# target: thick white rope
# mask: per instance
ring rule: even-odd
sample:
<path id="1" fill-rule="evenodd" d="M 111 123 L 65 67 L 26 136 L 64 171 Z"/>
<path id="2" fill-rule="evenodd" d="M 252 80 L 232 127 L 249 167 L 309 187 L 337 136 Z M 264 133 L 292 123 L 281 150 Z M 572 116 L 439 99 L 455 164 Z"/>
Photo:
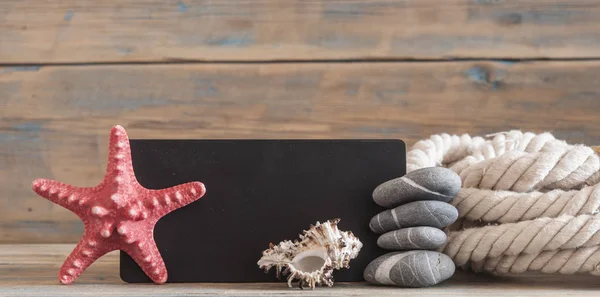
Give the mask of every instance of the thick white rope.
<path id="1" fill-rule="evenodd" d="M 546 273 L 588 273 L 600 275 L 600 197 L 600 157 L 595 149 L 582 145 L 571 145 L 555 138 L 549 133 L 538 134 L 510 131 L 490 135 L 486 138 L 443 134 L 432 136 L 428 139 L 417 142 L 407 154 L 407 172 L 426 167 L 439 166 L 448 167 L 460 175 L 463 185 L 456 198 L 451 203 L 458 208 L 460 221 L 448 228 L 448 242 L 441 250 L 452 258 L 457 266 L 470 267 L 476 271 L 486 271 L 496 273 L 520 273 L 531 271 Z"/>
<path id="2" fill-rule="evenodd" d="M 468 188 L 492 189 L 497 190 L 509 190 L 517 192 L 529 192 L 535 190 L 568 189 L 579 189 L 594 182 L 595 175 L 600 169 L 600 157 L 589 147 L 581 146 L 567 147 L 558 147 L 554 151 L 530 153 L 515 151 L 510 151 L 499 156 L 481 161 L 477 161 L 473 158 L 466 158 L 450 168 L 458 173 L 463 181 L 463 187 Z"/>
<path id="3" fill-rule="evenodd" d="M 593 246 L 584 248 L 546 251 L 536 254 L 525 254 L 487 258 L 484 260 L 470 263 L 470 267 L 477 272 L 481 272 L 485 271 L 500 274 L 516 274 L 528 272 L 555 273 L 565 274 L 588 273 L 595 275 L 600 275 L 600 271 L 597 267 L 600 262 L 600 246 Z"/>
<path id="4" fill-rule="evenodd" d="M 463 266 L 470 261 L 481 261 L 487 257 L 494 258 L 506 255 L 531 254 L 538 254 L 543 251 L 570 249 L 600 245 L 600 216 L 591 215 L 569 216 L 565 215 L 557 218 L 543 218 L 515 223 L 509 223 L 497 225 L 493 225 L 450 232 L 448 236 L 448 243 L 443 251 L 454 260 L 456 265 Z"/>
<path id="5" fill-rule="evenodd" d="M 465 188 L 460 190 L 458 194 L 451 202 L 457 209 L 459 213 L 459 218 L 464 218 L 471 221 L 479 221 L 493 223 L 509 223 L 530 220 L 540 217 L 548 217 L 555 218 L 561 215 L 567 215 L 574 216 L 582 214 L 597 214 L 600 207 L 600 185 L 586 187 L 578 191 L 574 190 L 570 191 L 556 190 L 545 192 L 516 193 L 511 191 L 502 191 L 484 190 L 473 188 Z"/>

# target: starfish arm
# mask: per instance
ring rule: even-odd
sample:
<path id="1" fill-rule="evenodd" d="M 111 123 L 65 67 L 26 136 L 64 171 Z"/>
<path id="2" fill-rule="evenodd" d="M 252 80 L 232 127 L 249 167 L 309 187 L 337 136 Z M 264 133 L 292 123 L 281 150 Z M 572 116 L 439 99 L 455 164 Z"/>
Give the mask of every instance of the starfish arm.
<path id="1" fill-rule="evenodd" d="M 32 190 L 41 196 L 81 216 L 80 212 L 82 208 L 81 207 L 88 199 L 85 194 L 90 191 L 90 188 L 82 188 L 69 185 L 57 181 L 46 179 L 36 179 L 32 184 Z"/>
<path id="2" fill-rule="evenodd" d="M 148 190 L 148 197 L 146 200 L 147 207 L 153 211 L 159 218 L 177 209 L 193 202 L 204 196 L 206 190 L 204 184 L 200 182 L 190 182 L 184 184 L 178 185 L 170 188 L 158 190 Z"/>
<path id="3" fill-rule="evenodd" d="M 107 253 L 114 250 L 100 243 L 100 241 L 93 238 L 90 239 L 85 235 L 86 231 L 82 240 L 77 245 L 65 261 L 59 271 L 59 281 L 63 284 L 69 284 L 82 274 L 84 270 L 92 264 L 96 260 Z"/>
<path id="4" fill-rule="evenodd" d="M 107 177 L 112 177 L 116 174 L 128 179 L 135 178 L 135 176 L 131 161 L 131 150 L 128 136 L 124 128 L 120 125 L 116 125 L 110 130 L 109 149 L 107 171 Z"/>
<path id="5" fill-rule="evenodd" d="M 163 284 L 167 281 L 168 277 L 167 269 L 154 240 L 151 237 L 147 239 L 139 241 L 135 244 L 122 248 L 140 267 L 148 277 L 158 284 Z"/>

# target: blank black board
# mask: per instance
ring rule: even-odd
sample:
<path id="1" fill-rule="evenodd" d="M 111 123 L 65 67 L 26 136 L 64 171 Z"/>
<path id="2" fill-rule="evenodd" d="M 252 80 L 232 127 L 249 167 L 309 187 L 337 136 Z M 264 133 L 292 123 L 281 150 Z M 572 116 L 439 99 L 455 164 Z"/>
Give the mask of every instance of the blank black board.
<path id="1" fill-rule="evenodd" d="M 154 237 L 168 271 L 168 282 L 262 282 L 277 281 L 273 270 L 267 275 L 256 264 L 270 242 L 276 244 L 283 240 L 297 238 L 299 233 L 318 221 L 323 222 L 329 219 L 340 218 L 339 229 L 353 232 L 364 244 L 357 258 L 350 262 L 350 268 L 333 272 L 335 281 L 363 281 L 363 270 L 371 260 L 386 252 L 376 246 L 377 235 L 371 232 L 368 227 L 371 217 L 384 210 L 373 202 L 372 193 L 376 186 L 390 179 L 404 175 L 406 168 L 406 146 L 402 140 L 131 140 L 133 165 L 137 179 L 144 187 L 158 189 L 192 181 L 202 181 L 208 189 L 204 197 L 163 217 L 155 226 Z M 120 275 L 125 282 L 151 282 L 127 253 L 121 252 Z"/>

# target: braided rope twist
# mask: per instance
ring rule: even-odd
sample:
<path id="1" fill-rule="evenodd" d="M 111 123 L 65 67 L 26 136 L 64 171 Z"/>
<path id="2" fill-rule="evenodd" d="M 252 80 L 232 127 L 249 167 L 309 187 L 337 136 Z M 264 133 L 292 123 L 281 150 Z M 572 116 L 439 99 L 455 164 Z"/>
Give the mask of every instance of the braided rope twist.
<path id="1" fill-rule="evenodd" d="M 592 246 L 583 248 L 545 251 L 538 254 L 525 254 L 487 258 L 481 261 L 471 262 L 470 268 L 477 272 L 492 272 L 498 274 L 516 274 L 528 272 L 538 272 L 552 274 L 556 273 L 563 274 L 588 273 L 594 275 L 600 275 L 600 271 L 597 264 L 600 263 L 600 246 Z"/>
<path id="2" fill-rule="evenodd" d="M 518 151 L 510 151 L 500 156 L 480 161 L 475 160 L 475 158 L 467 158 L 450 168 L 461 176 L 464 188 L 473 188 L 503 190 L 509 190 L 517 192 L 529 192 L 535 190 L 568 189 L 579 189 L 594 182 L 588 179 L 593 179 L 600 168 L 600 158 L 590 147 L 582 146 L 575 146 L 570 148 L 560 147 L 554 151 L 548 152 L 527 153 Z"/>
<path id="3" fill-rule="evenodd" d="M 459 218 L 464 218 L 471 221 L 481 221 L 486 222 L 509 223 L 530 220 L 540 217 L 549 217 L 553 218 L 563 215 L 575 216 L 582 214 L 597 214 L 600 207 L 600 184 L 583 188 L 582 190 L 576 191 L 553 190 L 545 193 L 541 192 L 519 193 L 508 191 L 481 190 L 474 188 L 463 188 L 451 202 L 457 209 L 459 213 Z"/>
<path id="4" fill-rule="evenodd" d="M 565 215 L 556 218 L 541 218 L 533 220 L 474 228 L 470 228 L 462 231 L 453 231 L 448 234 L 449 239 L 444 251 L 449 256 L 454 259 L 455 263 L 460 266 L 466 265 L 468 261 L 480 261 L 488 257 L 494 258 L 507 255 L 532 254 L 538 254 L 543 251 L 570 249 L 600 245 L 600 216 L 592 215 L 569 216 Z"/>
<path id="5" fill-rule="evenodd" d="M 452 258 L 456 265 L 480 272 L 484 271 L 501 274 L 531 272 L 571 274 L 580 273 L 600 274 L 600 174 L 599 148 L 580 145 L 572 145 L 557 139 L 550 133 L 535 134 L 530 132 L 508 131 L 481 137 L 441 134 L 416 142 L 407 155 L 407 172 L 426 167 L 441 166 L 449 168 L 461 176 L 462 188 L 451 202 L 459 211 L 459 221 L 447 228 L 448 242 L 440 250 Z"/>

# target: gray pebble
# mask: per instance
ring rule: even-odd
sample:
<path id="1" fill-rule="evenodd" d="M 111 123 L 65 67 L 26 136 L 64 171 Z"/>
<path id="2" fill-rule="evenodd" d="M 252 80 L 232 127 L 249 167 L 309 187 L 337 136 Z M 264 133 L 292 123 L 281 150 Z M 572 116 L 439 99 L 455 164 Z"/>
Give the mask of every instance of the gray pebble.
<path id="1" fill-rule="evenodd" d="M 393 250 L 412 250 L 416 249 L 423 250 L 434 250 L 444 245 L 447 239 L 445 232 L 439 229 L 431 227 L 411 227 L 385 233 L 378 238 L 377 243 L 378 246 L 384 249 Z"/>
<path id="2" fill-rule="evenodd" d="M 449 169 L 441 167 L 429 167 L 410 172 L 401 177 L 387 181 L 379 185 L 373 192 L 373 200 L 379 205 L 388 208 L 392 208 L 409 202 L 421 200 L 435 200 L 447 202 L 455 197 L 461 186 L 461 179 L 455 172 Z"/>
<path id="3" fill-rule="evenodd" d="M 438 228 L 442 228 L 455 222 L 458 217 L 458 212 L 456 208 L 448 203 L 437 201 L 416 201 L 399 206 L 396 208 L 384 211 L 378 214 L 372 218 L 369 225 L 372 231 L 379 234 L 394 230 L 410 227 L 421 226 L 428 226 Z"/>
<path id="4" fill-rule="evenodd" d="M 455 271 L 455 266 L 453 262 L 447 255 L 438 252 L 428 251 L 417 250 L 405 252 L 392 252 L 379 257 L 372 261 L 366 268 L 363 275 L 366 281 L 373 284 L 386 285 L 394 285 L 404 287 L 425 287 L 437 284 L 451 277 Z"/>

